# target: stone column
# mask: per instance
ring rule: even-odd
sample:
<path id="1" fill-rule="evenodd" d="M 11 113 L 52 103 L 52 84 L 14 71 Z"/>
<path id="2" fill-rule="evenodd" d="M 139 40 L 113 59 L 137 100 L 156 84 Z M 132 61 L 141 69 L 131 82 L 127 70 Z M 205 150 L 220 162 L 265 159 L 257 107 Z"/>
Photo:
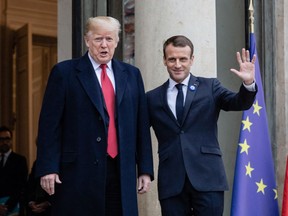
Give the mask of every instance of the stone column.
<path id="1" fill-rule="evenodd" d="M 61 60 L 71 59 L 72 57 L 72 1 L 68 0 L 58 0 L 58 30 L 57 28 L 58 33 L 57 38 L 58 42 L 57 44 L 58 48 L 58 52 L 57 54 L 58 58 L 58 62 L 63 61 Z"/>
<path id="2" fill-rule="evenodd" d="M 215 0 L 197 1 L 197 8 L 194 1 L 188 0 L 179 1 L 171 0 L 160 1 L 150 0 L 135 0 L 135 64 L 141 70 L 145 84 L 146 90 L 152 89 L 166 81 L 168 77 L 168 73 L 163 64 L 162 46 L 164 41 L 171 36 L 182 34 L 190 38 L 194 44 L 195 48 L 195 58 L 191 73 L 198 75 L 212 77 L 216 77 L 216 14 Z M 157 192 L 157 173 L 158 165 L 157 142 L 153 133 L 153 146 L 155 174 L 156 179 L 152 184 L 152 189 L 148 194 L 139 196 L 139 210 L 141 216 L 161 216 Z"/>
<path id="3" fill-rule="evenodd" d="M 195 48 L 195 57 L 194 64 L 192 68 L 192 73 L 197 75 L 206 76 L 216 76 L 216 32 L 215 1 L 210 0 L 197 2 L 197 7 L 195 7 L 195 2 L 193 1 L 185 0 L 180 2 L 172 0 L 160 1 L 146 0 L 148 1 L 135 0 L 135 63 L 142 71 L 144 80 L 150 81 L 146 83 L 146 89 L 148 90 L 160 84 L 167 79 L 168 74 L 162 62 L 162 47 L 164 40 L 171 36 L 178 34 L 182 34 L 190 38 L 194 44 Z M 204 68 L 209 68 L 209 70 L 204 70 Z"/>
<path id="4" fill-rule="evenodd" d="M 288 57 L 285 53 L 287 52 L 288 48 L 288 42 L 286 30 L 288 27 L 288 14 L 286 13 L 288 9 L 288 5 L 287 1 L 282 0 L 278 1 L 275 1 L 275 34 L 276 40 L 274 57 L 275 59 L 275 83 L 273 80 L 269 80 L 275 89 L 275 123 L 275 132 L 276 130 L 275 139 L 275 144 L 277 147 L 276 169 L 277 173 L 278 195 L 280 210 L 282 205 L 283 191 L 285 175 L 286 162 L 288 151 L 288 108 L 288 87 L 287 89 L 288 81 L 288 72 L 287 68 L 288 62 Z"/>

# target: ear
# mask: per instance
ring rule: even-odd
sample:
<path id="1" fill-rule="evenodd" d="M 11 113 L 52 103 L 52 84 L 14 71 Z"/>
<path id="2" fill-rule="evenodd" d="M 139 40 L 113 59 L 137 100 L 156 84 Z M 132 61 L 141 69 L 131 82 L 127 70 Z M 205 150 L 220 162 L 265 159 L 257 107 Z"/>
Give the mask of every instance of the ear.
<path id="1" fill-rule="evenodd" d="M 86 35 L 84 38 L 85 43 L 87 48 L 89 48 L 89 39 Z"/>
<path id="2" fill-rule="evenodd" d="M 163 57 L 163 62 L 164 66 L 167 66 L 166 60 L 164 56 Z"/>
<path id="3" fill-rule="evenodd" d="M 118 41 L 115 45 L 115 49 L 116 49 L 118 45 Z"/>
<path id="4" fill-rule="evenodd" d="M 190 60 L 190 66 L 192 66 L 194 62 L 194 56 L 193 54 Z"/>

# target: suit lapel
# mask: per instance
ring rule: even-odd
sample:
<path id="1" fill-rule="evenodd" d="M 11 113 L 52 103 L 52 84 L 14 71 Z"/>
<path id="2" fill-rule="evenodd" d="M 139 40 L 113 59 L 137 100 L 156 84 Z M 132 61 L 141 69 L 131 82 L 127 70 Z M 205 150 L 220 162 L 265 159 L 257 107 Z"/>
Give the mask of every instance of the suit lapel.
<path id="1" fill-rule="evenodd" d="M 11 161 L 11 158 L 13 160 L 14 155 L 13 150 L 8 156 L 5 163 L 4 168 L 10 165 Z"/>
<path id="2" fill-rule="evenodd" d="M 185 102 L 183 118 L 183 122 L 182 125 L 184 123 L 191 106 L 192 102 L 196 92 L 199 85 L 199 82 L 196 77 L 191 74 L 191 75 L 188 86 L 187 87 L 187 93 Z"/>
<path id="3" fill-rule="evenodd" d="M 87 52 L 81 59 L 77 67 L 78 73 L 77 75 L 79 80 L 87 94 L 98 111 L 102 117 L 104 119 L 105 119 L 104 110 L 103 100 L 102 91 L 99 82 L 97 78 L 91 62 L 90 61 Z"/>
<path id="4" fill-rule="evenodd" d="M 169 86 L 169 80 L 168 80 L 162 85 L 160 93 L 161 95 L 161 100 L 162 106 L 164 110 L 171 119 L 178 124 L 179 124 L 173 113 L 170 108 L 168 104 L 167 97 L 167 90 Z"/>

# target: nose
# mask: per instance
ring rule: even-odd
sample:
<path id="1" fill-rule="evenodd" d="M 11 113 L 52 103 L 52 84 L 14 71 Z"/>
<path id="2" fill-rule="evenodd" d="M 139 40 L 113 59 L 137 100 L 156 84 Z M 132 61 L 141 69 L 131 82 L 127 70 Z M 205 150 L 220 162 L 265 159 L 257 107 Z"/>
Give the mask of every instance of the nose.
<path id="1" fill-rule="evenodd" d="M 182 67 L 181 66 L 180 60 L 178 58 L 175 63 L 175 67 L 178 68 Z"/>
<path id="2" fill-rule="evenodd" d="M 105 38 L 101 41 L 101 46 L 104 47 L 108 46 L 107 45 L 107 42 Z"/>

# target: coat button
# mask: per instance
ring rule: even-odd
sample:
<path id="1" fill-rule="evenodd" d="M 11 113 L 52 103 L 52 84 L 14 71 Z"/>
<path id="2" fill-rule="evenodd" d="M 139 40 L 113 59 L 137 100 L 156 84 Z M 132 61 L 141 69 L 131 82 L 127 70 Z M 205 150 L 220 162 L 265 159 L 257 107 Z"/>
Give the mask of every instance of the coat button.
<path id="1" fill-rule="evenodd" d="M 101 137 L 97 137 L 96 141 L 99 142 L 101 141 Z"/>

